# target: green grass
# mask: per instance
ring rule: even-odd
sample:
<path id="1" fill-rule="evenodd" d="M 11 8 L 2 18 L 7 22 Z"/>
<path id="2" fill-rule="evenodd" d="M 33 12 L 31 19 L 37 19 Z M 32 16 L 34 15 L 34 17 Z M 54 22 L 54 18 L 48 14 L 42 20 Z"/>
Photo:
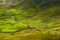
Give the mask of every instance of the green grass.
<path id="1" fill-rule="evenodd" d="M 39 9 L 31 8 L 29 10 L 26 10 L 26 11 L 22 10 L 18 8 L 17 9 L 10 9 L 5 11 L 6 14 L 12 15 L 17 17 L 18 21 L 16 21 L 13 19 L 7 16 L 0 16 L 1 19 L 0 19 L 0 28 L 3 32 L 12 32 L 12 33 L 2 33 L 0 32 L 0 38 L 1 40 L 17 40 L 18 39 L 18 40 L 60 40 L 60 33 L 57 33 L 57 32 L 60 32 L 60 30 L 57 30 L 58 29 L 60 28 L 60 25 L 57 25 L 57 24 L 60 24 L 60 18 L 59 17 L 60 17 L 60 12 L 59 9 L 60 9 L 60 7 L 54 7 L 54 8 L 45 9 L 45 10 L 39 10 Z M 26 29 L 28 27 L 28 24 L 32 25 L 33 26 L 37 28 L 43 29 L 41 31 L 40 30 L 33 30 L 33 29 L 32 30 L 27 30 L 25 31 L 25 30 L 24 31 L 23 30 L 18 32 L 13 32 L 15 31 L 18 30 L 18 26 L 19 28 L 23 29 L 23 28 Z M 57 30 L 57 32 L 51 32 L 51 31 L 46 30 L 44 31 L 44 29 L 50 29 L 56 31 Z M 3 11 L 0 11 L 0 15 L 2 15 L 2 13 L 4 13 L 4 10 Z M 59 17 L 58 17 L 59 16 Z M 55 25 L 56 25 L 56 26 Z"/>

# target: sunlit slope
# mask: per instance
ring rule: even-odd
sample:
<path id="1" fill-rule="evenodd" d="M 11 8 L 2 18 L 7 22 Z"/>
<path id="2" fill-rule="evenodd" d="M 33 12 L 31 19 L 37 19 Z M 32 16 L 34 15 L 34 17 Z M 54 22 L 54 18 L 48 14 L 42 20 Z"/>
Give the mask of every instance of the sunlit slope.
<path id="1" fill-rule="evenodd" d="M 16 6 L 11 7 L 10 5 L 11 8 L 8 7 L 7 9 L 0 10 L 0 39 L 3 40 L 60 40 L 60 0 L 36 0 L 38 1 L 34 0 L 24 0 L 22 3 Z"/>
<path id="2" fill-rule="evenodd" d="M 35 26 L 34 27 L 45 29 L 49 29 L 56 30 L 60 28 L 60 5 L 59 7 L 60 3 L 59 0 L 55 1 L 56 0 L 36 0 L 38 1 L 35 0 L 31 1 L 33 0 L 27 1 L 29 0 L 24 0 L 19 6 L 18 4 L 16 8 L 14 5 L 14 7 L 10 9 L 6 9 L 5 11 L 5 9 L 0 11 L 0 27 L 1 25 L 0 29 L 3 31 L 10 32 L 13 30 L 14 31 L 18 30 L 15 28 L 20 27 L 24 28 L 25 26 L 25 29 L 28 25 L 29 24 L 33 26 L 31 27 Z M 22 8 L 22 9 L 21 10 L 21 8 Z M 42 9 L 43 9 L 43 10 L 42 11 Z M 55 27 L 55 25 L 56 25 L 56 26 Z M 11 29 L 11 30 L 10 31 L 10 29 Z"/>
<path id="3" fill-rule="evenodd" d="M 59 12 L 60 7 L 58 6 L 59 7 L 48 8 L 50 9 L 40 10 L 35 8 L 31 8 L 25 11 L 24 10 L 18 11 L 21 9 L 11 9 L 7 10 L 5 15 L 2 15 L 5 13 L 0 12 L 2 13 L 1 16 L 0 21 L 0 25 L 1 27 L 0 28 L 4 30 L 1 31 L 8 31 L 6 32 L 10 31 L 11 33 L 12 29 L 14 31 L 18 30 L 15 28 L 20 27 L 22 27 L 23 28 L 28 26 L 28 24 L 32 25 L 32 28 L 34 26 L 35 27 L 45 29 L 49 29 L 56 30 L 60 28 L 60 10 Z M 15 17 L 17 18 L 13 18 L 13 16 Z M 12 28 L 12 26 L 13 26 L 13 27 Z"/>

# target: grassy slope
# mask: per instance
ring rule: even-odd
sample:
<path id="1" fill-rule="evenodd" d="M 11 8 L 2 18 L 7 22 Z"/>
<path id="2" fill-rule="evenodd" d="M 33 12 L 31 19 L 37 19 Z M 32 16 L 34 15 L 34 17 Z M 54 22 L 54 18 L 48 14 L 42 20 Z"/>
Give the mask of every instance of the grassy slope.
<path id="1" fill-rule="evenodd" d="M 41 28 L 42 30 L 40 31 L 40 30 L 26 30 L 26 31 L 13 32 L 13 33 L 0 33 L 0 40 L 17 40 L 18 39 L 18 40 L 59 40 L 60 39 L 60 30 L 59 30 L 60 29 L 60 6 L 56 7 L 55 6 L 51 8 L 45 9 L 45 10 L 40 10 L 36 8 L 29 8 L 29 10 L 26 10 L 26 11 L 25 10 L 21 10 L 22 9 L 16 8 L 15 9 L 13 8 L 13 9 L 10 9 L 6 11 L 6 14 L 9 14 L 10 16 L 13 15 L 17 17 L 18 21 L 15 20 L 8 16 L 3 16 L 2 14 L 1 18 L 0 18 L 1 20 L 0 20 L 0 29 L 2 29 L 3 32 L 12 32 L 12 30 L 15 31 L 16 29 L 19 26 L 19 27 L 22 27 L 22 28 L 27 27 L 28 24 L 30 24 L 38 28 Z M 48 31 L 48 30 L 44 30 L 44 29 L 51 29 L 51 30 L 55 30 L 55 31 Z M 4 13 L 3 11 L 0 11 L 0 14 Z M 56 31 L 56 32 L 55 32 Z"/>
<path id="2" fill-rule="evenodd" d="M 11 29 L 14 29 L 15 27 L 20 26 L 20 27 L 22 26 L 25 27 L 25 26 L 22 25 L 28 24 L 27 25 L 30 24 L 36 27 L 35 27 L 42 28 L 42 30 L 40 31 L 39 30 L 36 30 L 34 31 L 34 30 L 31 30 L 31 31 L 27 30 L 26 31 L 16 32 L 17 33 L 13 32 L 13 33 L 0 33 L 0 38 L 1 40 L 17 40 L 18 39 L 18 40 L 59 40 L 60 39 L 59 36 L 60 34 L 59 34 L 59 30 L 57 32 L 54 32 L 54 31 L 48 31 L 48 30 L 45 31 L 43 29 L 47 29 L 48 28 L 48 29 L 56 30 L 60 28 L 60 25 L 57 25 L 57 24 L 60 24 L 60 19 L 59 19 L 59 16 L 53 16 L 53 15 L 56 15 L 56 13 L 58 13 L 58 15 L 59 15 L 59 13 L 60 11 L 59 11 L 59 7 L 51 8 L 45 10 L 37 10 L 37 9 L 32 9 L 33 10 L 29 9 L 29 10 L 31 10 L 31 11 L 25 11 L 23 12 L 22 11 L 20 12 L 20 11 L 18 11 L 19 13 L 18 13 L 20 16 L 19 18 L 18 15 L 15 14 L 15 16 L 17 16 L 17 18 L 19 19 L 19 22 L 16 22 L 16 21 L 10 18 L 7 18 L 7 19 L 5 18 L 6 20 L 0 20 L 0 21 L 2 25 L 0 25 L 2 27 L 3 24 L 3 28 L 6 28 L 2 30 L 7 31 L 8 30 L 8 32 L 9 32 L 9 28 L 11 30 Z M 10 10 L 10 12 L 8 12 L 9 13 L 11 12 L 11 13 L 16 13 L 17 9 Z M 45 14 L 49 14 L 49 15 L 45 15 Z M 29 15 L 29 14 L 32 14 L 32 15 Z M 24 16 L 21 18 L 21 16 Z M 54 26 L 54 25 L 57 25 L 57 26 Z M 35 13 L 37 13 L 36 15 Z M 8 19 L 10 19 L 9 21 Z M 47 19 L 48 21 L 46 21 Z M 8 23 L 10 23 L 9 25 Z M 12 24 L 14 24 L 14 26 Z M 13 14 L 10 14 L 13 15 Z M 49 17 L 49 20 L 48 20 Z M 57 9 L 55 10 L 55 9 Z M 25 13 L 27 13 L 25 14 Z M 42 13 L 40 14 L 40 13 Z M 52 15 L 50 16 L 50 15 Z M 22 18 L 24 18 L 22 19 Z M 16 24 L 18 24 L 16 25 Z M 6 30 L 6 29 L 8 29 Z M 9 10 L 8 10 L 9 11 Z M 37 10 L 37 11 L 36 11 Z M 21 14 L 20 13 L 21 13 Z M 28 16 L 27 15 L 28 15 Z M 23 24 L 22 24 L 23 23 Z M 13 26 L 13 27 L 12 26 Z M 9 27 L 10 27 L 10 28 Z M 12 27 L 12 28 L 11 28 Z M 11 32 L 11 31 L 10 31 Z M 41 37 L 42 36 L 42 37 Z M 53 37 L 52 37 L 53 36 Z"/>

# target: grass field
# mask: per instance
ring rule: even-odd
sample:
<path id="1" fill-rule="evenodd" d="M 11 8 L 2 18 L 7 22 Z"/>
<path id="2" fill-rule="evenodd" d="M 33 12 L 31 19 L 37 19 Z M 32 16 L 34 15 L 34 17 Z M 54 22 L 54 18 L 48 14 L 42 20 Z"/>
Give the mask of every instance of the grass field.
<path id="1" fill-rule="evenodd" d="M 16 9 L 13 8 L 5 11 L 6 10 L 1 11 L 0 9 L 0 40 L 60 40 L 60 6 L 56 7 L 54 7 L 43 10 L 40 10 L 36 8 L 31 8 L 27 10 L 22 10 L 18 8 Z M 30 28 L 29 29 L 29 25 L 31 25 Z M 32 28 L 31 27 L 36 27 L 34 28 L 30 29 Z"/>

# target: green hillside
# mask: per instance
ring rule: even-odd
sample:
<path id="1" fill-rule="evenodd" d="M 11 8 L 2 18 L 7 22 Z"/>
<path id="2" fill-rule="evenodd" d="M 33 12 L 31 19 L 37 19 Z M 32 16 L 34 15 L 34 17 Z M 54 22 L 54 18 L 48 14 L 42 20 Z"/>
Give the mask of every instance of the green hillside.
<path id="1" fill-rule="evenodd" d="M 0 39 L 3 40 L 59 40 L 60 38 L 60 0 L 36 0 L 38 1 L 34 0 L 17 0 L 17 2 L 7 7 L 5 6 L 0 6 Z"/>

